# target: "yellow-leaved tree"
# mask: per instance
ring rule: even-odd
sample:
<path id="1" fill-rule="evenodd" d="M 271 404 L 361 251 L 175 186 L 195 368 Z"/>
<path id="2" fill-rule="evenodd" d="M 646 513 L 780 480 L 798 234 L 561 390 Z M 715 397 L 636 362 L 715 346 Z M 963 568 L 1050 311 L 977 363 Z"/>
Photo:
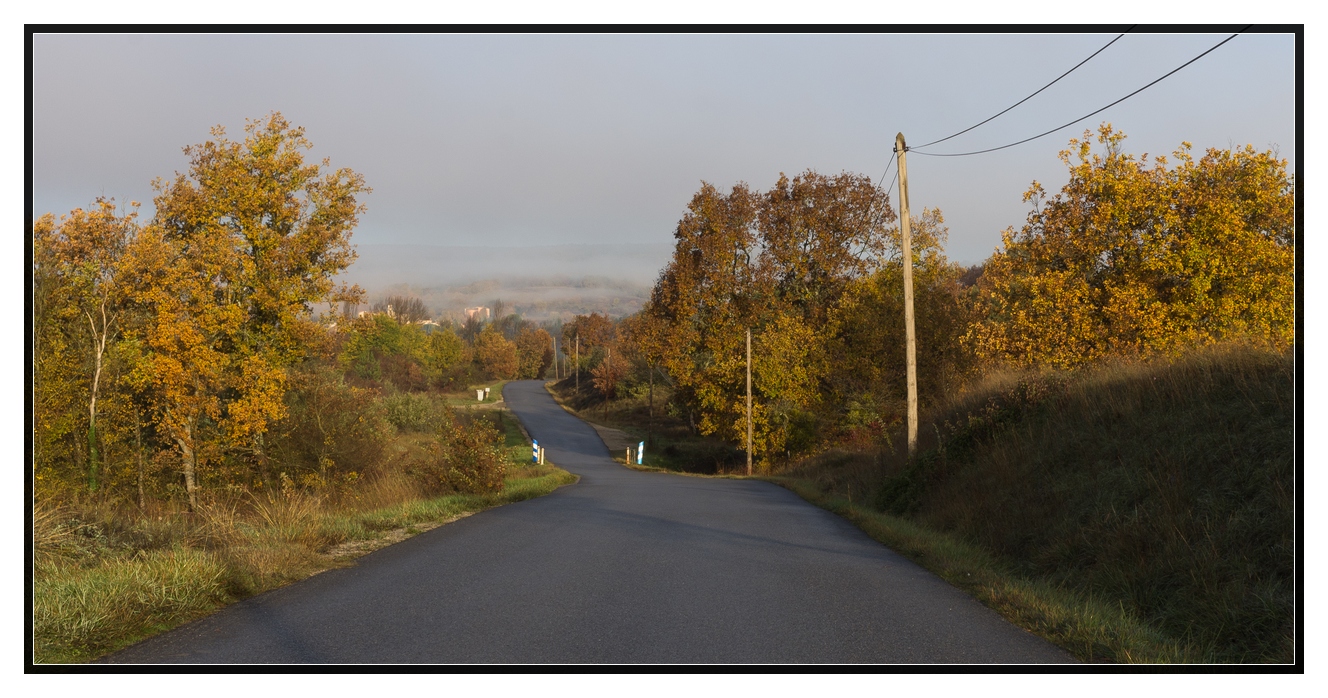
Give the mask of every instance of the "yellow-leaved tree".
<path id="1" fill-rule="evenodd" d="M 1196 162 L 1187 143 L 1173 154 L 1174 166 L 1163 156 L 1150 162 L 1121 152 L 1124 135 L 1105 123 L 1095 138 L 1105 152 L 1094 152 L 1090 131 L 1060 154 L 1070 171 L 1070 181 L 1051 199 L 1036 181 L 1024 197 L 1035 206 L 1021 232 L 1005 231 L 1003 247 L 990 259 L 980 280 L 977 310 L 981 318 L 966 335 L 972 348 L 985 359 L 1069 367 L 1104 357 L 1175 353 L 1199 344 L 1236 339 L 1277 347 L 1290 346 L 1294 335 L 1294 178 L 1274 152 L 1210 149 Z"/>
<path id="2" fill-rule="evenodd" d="M 355 259 L 348 239 L 364 206 L 356 198 L 369 191 L 360 175 L 348 169 L 328 170 L 328 163 L 306 164 L 303 152 L 311 147 L 301 128 L 291 126 L 278 112 L 247 124 L 244 141 L 230 141 L 221 127 L 213 128 L 214 140 L 184 149 L 190 160 L 189 172 L 167 182 L 157 180 L 156 215 L 131 247 L 139 303 L 151 310 L 143 334 L 144 358 L 140 370 L 140 382 L 150 387 L 162 431 L 179 447 L 189 502 L 195 505 L 200 469 L 226 451 L 257 467 L 267 481 L 263 436 L 269 423 L 283 416 L 289 367 L 302 359 L 315 334 L 325 331 L 311 319 L 313 305 L 359 299 L 359 288 L 338 286 L 332 278 Z"/>

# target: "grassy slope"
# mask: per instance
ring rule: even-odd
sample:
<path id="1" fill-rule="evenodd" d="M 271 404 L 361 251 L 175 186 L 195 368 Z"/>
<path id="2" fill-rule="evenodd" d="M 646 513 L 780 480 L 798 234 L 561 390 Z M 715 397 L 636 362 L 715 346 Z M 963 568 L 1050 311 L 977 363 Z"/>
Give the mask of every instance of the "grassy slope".
<path id="1" fill-rule="evenodd" d="M 1115 661 L 1294 662 L 1294 506 L 1293 367 L 1291 357 L 1238 348 L 1204 351 L 1172 363 L 1117 365 L 1071 375 L 1033 374 L 995 376 L 924 421 L 918 457 L 911 463 L 895 452 L 831 452 L 797 465 L 775 479 L 817 503 L 842 513 L 880 540 L 909 555 L 1019 623 L 1061 644 L 1083 659 Z"/>
<path id="2" fill-rule="evenodd" d="M 108 513 L 99 521 L 88 521 L 88 512 L 73 522 L 65 511 L 47 510 L 37 512 L 38 545 L 33 607 L 34 663 L 85 662 L 207 614 L 237 600 L 308 577 L 326 569 L 351 564 L 354 557 L 469 514 L 498 505 L 541 496 L 576 480 L 575 476 L 551 465 L 529 466 L 529 445 L 513 416 L 502 419 L 511 466 L 503 492 L 483 495 L 458 494 L 424 499 L 406 497 L 394 504 L 364 507 L 325 507 L 315 500 L 295 496 L 276 503 L 255 505 L 249 515 L 241 515 L 235 506 L 208 506 L 193 522 L 170 516 L 129 521 Z"/>

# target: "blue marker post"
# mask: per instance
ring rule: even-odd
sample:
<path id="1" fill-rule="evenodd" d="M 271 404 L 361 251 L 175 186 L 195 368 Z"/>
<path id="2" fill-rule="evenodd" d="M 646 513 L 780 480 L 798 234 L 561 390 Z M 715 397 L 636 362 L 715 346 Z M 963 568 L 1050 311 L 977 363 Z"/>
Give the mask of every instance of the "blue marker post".
<path id="1" fill-rule="evenodd" d="M 644 445 L 644 441 L 639 443 L 637 451 L 637 464 L 639 465 L 643 464 Z"/>
<path id="2" fill-rule="evenodd" d="M 539 449 L 537 440 L 532 440 L 532 463 L 539 463 Z"/>

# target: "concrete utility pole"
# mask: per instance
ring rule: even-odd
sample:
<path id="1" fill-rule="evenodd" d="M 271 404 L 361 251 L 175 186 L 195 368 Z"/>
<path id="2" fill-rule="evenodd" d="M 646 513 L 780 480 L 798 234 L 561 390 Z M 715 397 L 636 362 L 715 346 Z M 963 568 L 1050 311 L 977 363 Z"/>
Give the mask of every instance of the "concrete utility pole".
<path id="1" fill-rule="evenodd" d="M 752 473 L 752 453 L 753 431 L 751 379 L 751 340 L 750 329 L 747 329 L 746 336 L 746 413 L 747 429 L 746 452 L 746 473 L 749 477 Z"/>
<path id="2" fill-rule="evenodd" d="M 576 364 L 575 368 L 576 384 L 576 389 L 579 394 L 579 334 L 575 336 L 575 360 Z"/>
<path id="3" fill-rule="evenodd" d="M 917 407 L 916 350 L 912 272 L 913 267 L 906 164 L 906 146 L 903 134 L 898 132 L 896 142 L 900 182 L 900 221 L 902 241 L 904 299 L 906 343 L 907 419 L 907 447 L 910 458 L 916 453 L 918 420 Z"/>

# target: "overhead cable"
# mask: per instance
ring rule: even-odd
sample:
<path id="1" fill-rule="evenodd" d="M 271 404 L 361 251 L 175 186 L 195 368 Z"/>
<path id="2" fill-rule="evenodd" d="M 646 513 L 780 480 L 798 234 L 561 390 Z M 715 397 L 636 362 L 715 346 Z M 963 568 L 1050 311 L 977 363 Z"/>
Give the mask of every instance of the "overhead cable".
<path id="1" fill-rule="evenodd" d="M 1233 39 L 1254 25 L 1248 25 L 1207 50 L 1178 67 L 1153 81 L 1115 101 L 1090 113 L 1057 127 L 1031 137 L 1001 146 L 975 151 L 959 153 L 929 153 L 907 148 L 906 151 L 919 155 L 941 157 L 954 157 L 974 155 L 997 151 L 1025 143 L 1054 133 L 1091 117 L 1136 95 L 1184 68 Z"/>
<path id="2" fill-rule="evenodd" d="M 953 138 L 968 132 L 991 121 L 1017 107 L 1056 83 L 1093 58 L 1120 39 L 1138 25 L 1133 25 L 1086 58 L 1046 85 L 1002 111 L 976 124 L 958 132 L 937 140 L 921 145 L 916 147 L 924 148 Z"/>

